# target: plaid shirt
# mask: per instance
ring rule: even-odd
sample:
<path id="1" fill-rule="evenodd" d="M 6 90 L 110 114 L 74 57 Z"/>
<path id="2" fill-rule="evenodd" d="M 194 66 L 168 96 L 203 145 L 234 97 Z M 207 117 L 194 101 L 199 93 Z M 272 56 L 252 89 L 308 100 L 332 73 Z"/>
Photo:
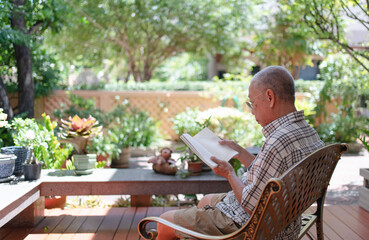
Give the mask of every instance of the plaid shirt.
<path id="1" fill-rule="evenodd" d="M 247 208 L 253 212 L 261 193 L 268 180 L 273 177 L 279 177 L 288 169 L 306 156 L 324 146 L 317 133 L 305 120 L 303 111 L 299 111 L 288 114 L 274 121 L 263 128 L 263 133 L 266 139 L 259 153 L 249 167 L 247 172 L 243 174 L 241 180 L 246 186 L 243 190 L 241 205 L 237 200 L 233 191 L 228 192 L 227 196 L 215 206 L 221 210 L 221 211 L 240 225 L 245 225 L 250 216 L 243 208 Z M 292 239 L 292 235 L 298 234 L 300 221 L 296 221 L 284 231 L 276 237 L 282 239 Z"/>

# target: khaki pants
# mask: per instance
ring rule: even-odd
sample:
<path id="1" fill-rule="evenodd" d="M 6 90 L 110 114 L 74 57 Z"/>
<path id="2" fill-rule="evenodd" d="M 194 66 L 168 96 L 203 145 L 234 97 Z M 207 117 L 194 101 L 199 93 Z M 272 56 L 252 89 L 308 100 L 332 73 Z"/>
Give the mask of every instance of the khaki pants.
<path id="1" fill-rule="evenodd" d="M 223 235 L 231 233 L 239 229 L 235 222 L 224 214 L 217 208 L 207 205 L 202 208 L 193 207 L 185 209 L 177 210 L 174 215 L 174 223 L 181 226 L 194 231 L 205 234 L 212 235 Z M 211 205 L 214 206 L 224 198 L 226 194 L 216 194 L 211 200 Z M 180 238 L 191 238 L 191 237 L 177 231 L 176 230 L 176 235 Z"/>

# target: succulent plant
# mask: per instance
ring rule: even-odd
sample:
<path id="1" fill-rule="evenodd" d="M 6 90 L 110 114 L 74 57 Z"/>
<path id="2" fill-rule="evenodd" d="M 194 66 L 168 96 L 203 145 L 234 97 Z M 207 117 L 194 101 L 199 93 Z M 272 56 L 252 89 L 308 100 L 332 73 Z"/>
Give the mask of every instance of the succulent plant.
<path id="1" fill-rule="evenodd" d="M 80 118 L 77 114 L 73 118 L 71 117 L 67 120 L 61 119 L 62 124 L 61 125 L 61 131 L 58 136 L 61 138 L 60 142 L 65 143 L 71 143 L 75 149 L 78 154 L 87 154 L 87 146 L 89 139 L 99 135 L 102 133 L 102 126 L 98 126 L 99 122 L 95 118 L 90 115 L 87 119 L 85 118 Z"/>

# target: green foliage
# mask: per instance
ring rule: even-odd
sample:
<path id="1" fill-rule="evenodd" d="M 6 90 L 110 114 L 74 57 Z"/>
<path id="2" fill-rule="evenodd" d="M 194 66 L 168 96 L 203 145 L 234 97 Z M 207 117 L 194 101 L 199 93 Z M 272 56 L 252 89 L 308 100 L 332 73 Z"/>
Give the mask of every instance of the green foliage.
<path id="1" fill-rule="evenodd" d="M 193 136 L 202 129 L 198 123 L 202 124 L 206 121 L 209 121 L 208 124 L 209 129 L 213 130 L 219 137 L 233 140 L 246 147 L 254 145 L 261 146 L 263 139 L 261 128 L 256 122 L 251 113 L 243 113 L 243 112 L 233 108 L 221 107 L 214 108 L 203 111 L 199 111 L 198 109 L 188 109 L 184 112 L 177 114 L 173 121 L 173 128 L 179 136 L 180 135 L 186 132 Z"/>
<path id="2" fill-rule="evenodd" d="M 261 21 L 258 22 L 264 27 L 260 27 L 255 32 L 254 41 L 256 45 L 253 50 L 256 56 L 263 65 L 281 65 L 286 67 L 291 73 L 294 78 L 297 79 L 299 75 L 299 69 L 295 66 L 303 66 L 306 64 L 311 64 L 311 56 L 314 52 L 315 48 L 316 39 L 314 39 L 314 33 L 306 24 L 303 20 L 303 14 L 300 13 L 303 11 L 303 5 L 295 4 L 288 1 L 277 1 L 274 7 L 267 9 L 261 16 Z M 267 24 L 268 28 L 265 28 L 265 24 Z"/>
<path id="3" fill-rule="evenodd" d="M 186 111 L 183 112 L 176 115 L 174 119 L 172 119 L 173 125 L 173 130 L 174 128 L 176 134 L 180 136 L 181 134 L 186 133 L 191 134 L 189 135 L 193 136 L 198 132 L 201 130 L 201 125 L 195 120 L 197 119 L 199 114 L 200 114 L 200 110 L 197 108 L 192 109 L 190 108 L 186 108 Z"/>
<path id="4" fill-rule="evenodd" d="M 244 82 L 240 81 L 199 81 L 195 80 L 189 81 L 163 82 L 152 80 L 148 82 L 137 83 L 133 81 L 129 81 L 126 83 L 119 81 L 110 80 L 109 82 L 104 82 L 100 85 L 96 86 L 97 85 L 82 85 L 84 86 L 78 85 L 69 86 L 62 89 L 75 90 L 97 90 L 120 91 L 199 91 L 210 90 L 220 87 L 217 85 L 221 84 L 221 86 L 225 88 L 232 87 L 235 89 L 248 89 L 248 84 L 246 87 Z"/>
<path id="5" fill-rule="evenodd" d="M 108 118 L 107 120 L 107 115 L 100 109 L 96 107 L 95 99 L 93 98 L 86 98 L 86 99 L 80 96 L 66 92 L 71 105 L 67 108 L 65 104 L 61 103 L 60 108 L 56 109 L 53 114 L 54 114 L 54 116 L 60 119 L 67 119 L 71 116 L 73 116 L 77 115 L 83 118 L 87 118 L 91 115 L 93 115 L 100 124 L 105 127 L 109 122 Z"/>
<path id="6" fill-rule="evenodd" d="M 50 169 L 60 169 L 62 165 L 73 149 L 67 145 L 62 147 L 55 134 L 56 122 L 51 122 L 50 118 L 47 114 L 42 114 L 42 119 L 41 123 L 37 123 L 35 119 L 30 119 L 14 118 L 11 123 L 11 125 L 13 140 L 16 146 L 31 147 L 35 156 L 38 161 L 42 161 L 44 163 L 43 167 Z"/>
<path id="7" fill-rule="evenodd" d="M 366 49 L 367 43 L 365 40 L 360 42 L 356 39 L 352 39 L 349 41 L 348 36 L 354 35 L 354 31 L 348 34 L 347 27 L 350 26 L 355 26 L 355 29 L 360 29 L 360 33 L 355 33 L 355 35 L 362 35 L 364 36 L 368 34 L 369 26 L 368 18 L 369 16 L 367 1 L 359 0 L 312 0 L 308 1 L 304 0 L 295 0 L 294 5 L 302 5 L 304 10 L 299 13 L 304 17 L 304 21 L 314 33 L 318 39 L 326 40 L 337 48 L 343 53 L 348 53 L 351 58 L 367 72 L 369 72 L 368 62 L 369 60 L 369 53 Z M 353 48 L 352 45 L 361 46 Z"/>
<path id="8" fill-rule="evenodd" d="M 207 63 L 208 61 L 206 57 L 199 57 L 189 53 L 182 53 L 182 54 L 170 58 L 163 63 L 158 68 L 154 73 L 152 80 L 157 79 L 161 81 L 173 82 L 184 81 L 193 81 L 196 79 L 207 79 Z"/>
<path id="9" fill-rule="evenodd" d="M 153 195 L 152 200 L 152 204 L 150 205 L 157 207 L 161 207 L 178 206 L 179 204 L 179 200 L 177 196 L 175 195 Z"/>
<path id="10" fill-rule="evenodd" d="M 184 51 L 202 53 L 216 52 L 227 54 L 231 48 L 240 49 L 239 44 L 241 30 L 245 30 L 252 19 L 251 10 L 255 1 L 242 1 L 236 0 L 226 1 L 206 0 L 184 1 L 159 1 L 155 0 L 121 1 L 109 1 L 101 2 L 90 0 L 82 3 L 78 1 L 69 1 L 73 8 L 70 13 L 69 24 L 58 37 L 49 41 L 58 46 L 59 52 L 64 60 L 70 62 L 71 58 L 87 66 L 100 65 L 103 59 L 108 59 L 118 64 L 125 63 L 125 68 L 130 71 L 136 81 L 140 82 L 149 80 L 152 76 L 154 70 L 168 58 Z"/>
<path id="11" fill-rule="evenodd" d="M 23 11 L 27 27 L 24 31 L 13 29 L 11 25 L 11 18 L 13 13 L 14 7 L 12 2 L 7 0 L 0 0 L 1 9 L 0 20 L 0 47 L 2 50 L 0 53 L 0 75 L 11 77 L 16 74 L 16 62 L 14 44 L 25 45 L 29 48 L 31 52 L 33 75 L 35 90 L 35 97 L 45 96 L 50 94 L 51 90 L 57 86 L 60 79 L 58 66 L 53 55 L 49 54 L 42 45 L 43 41 L 42 34 L 47 28 L 54 32 L 61 28 L 62 21 L 65 17 L 65 13 L 67 12 L 65 2 L 60 0 L 46 1 L 25 1 Z M 19 89 L 17 81 L 6 81 L 6 88 L 8 92 L 15 92 Z"/>
<path id="12" fill-rule="evenodd" d="M 366 137 L 368 137 L 369 135 L 369 119 L 366 119 L 366 125 L 363 129 L 363 133 L 367 136 L 361 136 L 359 139 L 362 143 L 368 152 L 369 152 L 369 144 Z"/>
<path id="13" fill-rule="evenodd" d="M 369 78 L 366 71 L 356 62 L 350 57 L 344 54 L 333 55 L 329 56 L 321 65 L 321 77 L 324 81 L 324 85 L 319 96 L 320 97 L 316 107 L 317 116 L 323 116 L 325 124 L 321 124 L 318 128 L 318 133 L 320 133 L 323 141 L 329 142 L 333 141 L 342 142 L 353 142 L 358 138 L 363 125 L 364 118 L 358 115 L 358 111 L 361 106 L 361 98 L 369 94 Z M 338 110 L 338 114 L 328 115 L 325 109 L 326 102 L 332 102 L 333 100 Z"/>
<path id="14" fill-rule="evenodd" d="M 9 125 L 7 119 L 7 114 L 3 113 L 3 109 L 1 107 L 0 109 L 0 147 L 2 147 L 8 145 L 8 146 L 12 145 L 12 137 L 9 130 Z"/>
<path id="15" fill-rule="evenodd" d="M 244 102 L 248 99 L 248 90 L 249 86 L 252 76 L 243 73 L 239 74 L 235 74 L 227 73 L 222 80 L 217 77 L 213 79 L 214 84 L 208 85 L 207 91 L 211 92 L 213 94 L 214 98 L 222 102 L 222 106 L 225 106 L 226 100 L 232 100 L 235 105 L 236 109 L 242 110 L 242 106 Z"/>
<path id="16" fill-rule="evenodd" d="M 48 169 L 60 169 L 65 161 L 66 161 L 69 155 L 72 151 L 72 147 L 68 145 L 63 145 L 59 142 L 55 133 L 55 129 L 57 126 L 57 121 L 51 121 L 49 116 L 44 113 L 42 115 L 42 121 L 39 125 L 40 128 L 44 129 L 45 134 L 49 135 L 44 139 L 47 145 L 46 149 L 42 150 L 42 155 L 43 155 L 42 159 L 44 162 L 44 167 Z"/>
<path id="17" fill-rule="evenodd" d="M 315 101 L 319 98 L 319 94 L 324 85 L 324 81 L 320 80 L 309 80 L 297 79 L 299 80 L 295 80 L 295 91 L 298 93 L 308 94 L 309 95 L 309 99 L 311 99 Z"/>
<path id="18" fill-rule="evenodd" d="M 109 114 L 111 121 L 107 128 L 107 133 L 109 140 L 120 148 L 133 147 L 147 147 L 151 145 L 158 137 L 158 123 L 154 121 L 146 111 L 141 111 L 135 108 L 130 107 L 129 103 L 125 100 L 120 104 L 111 112 Z"/>
<path id="19" fill-rule="evenodd" d="M 129 207 L 130 205 L 130 197 L 126 197 L 120 196 L 121 197 L 117 200 L 115 202 L 112 206 L 113 207 Z"/>
<path id="20" fill-rule="evenodd" d="M 44 134 L 41 134 L 41 130 L 38 125 L 35 119 L 25 118 L 27 119 L 18 118 L 14 118 L 11 122 L 12 135 L 13 139 L 14 142 L 16 146 L 29 147 L 39 146 L 44 142 L 40 135 L 44 136 Z"/>
<path id="21" fill-rule="evenodd" d="M 68 116 L 75 116 L 72 114 L 80 114 L 87 117 L 91 114 L 95 114 L 96 118 L 104 127 L 105 131 L 101 137 L 95 137 L 91 139 L 91 144 L 86 146 L 88 152 L 95 152 L 98 154 L 108 154 L 112 157 L 118 157 L 121 152 L 121 148 L 130 147 L 147 147 L 157 141 L 161 136 L 158 127 L 159 123 L 149 116 L 147 112 L 130 107 L 129 102 L 125 100 L 117 105 L 111 112 L 107 113 L 102 112 L 100 109 L 96 108 L 94 99 L 85 99 L 76 95 L 68 93 L 68 97 L 71 103 L 69 109 L 64 106 L 54 112 L 54 116 L 61 118 Z M 116 100 L 119 100 L 118 96 Z"/>
<path id="22" fill-rule="evenodd" d="M 327 143 L 350 143 L 354 142 L 358 139 L 363 128 L 363 119 L 360 117 L 351 115 L 331 114 L 331 122 L 326 122 L 321 124 L 317 127 L 317 131 L 322 140 Z"/>

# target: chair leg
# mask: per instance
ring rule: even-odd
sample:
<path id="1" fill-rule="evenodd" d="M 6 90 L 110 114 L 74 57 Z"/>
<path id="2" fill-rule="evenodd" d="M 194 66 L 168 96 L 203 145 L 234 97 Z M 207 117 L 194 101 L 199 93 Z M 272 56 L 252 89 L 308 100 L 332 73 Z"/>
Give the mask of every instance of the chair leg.
<path id="1" fill-rule="evenodd" d="M 316 222 L 317 238 L 319 240 L 324 240 L 323 227 L 323 222 L 321 218 L 318 218 Z"/>
<path id="2" fill-rule="evenodd" d="M 312 236 L 307 232 L 306 233 L 307 237 L 311 240 L 314 240 Z"/>

